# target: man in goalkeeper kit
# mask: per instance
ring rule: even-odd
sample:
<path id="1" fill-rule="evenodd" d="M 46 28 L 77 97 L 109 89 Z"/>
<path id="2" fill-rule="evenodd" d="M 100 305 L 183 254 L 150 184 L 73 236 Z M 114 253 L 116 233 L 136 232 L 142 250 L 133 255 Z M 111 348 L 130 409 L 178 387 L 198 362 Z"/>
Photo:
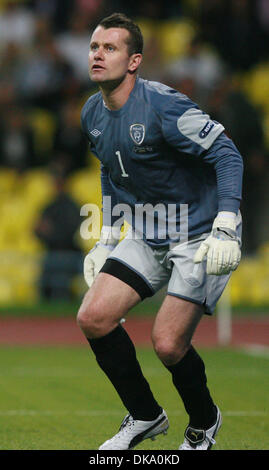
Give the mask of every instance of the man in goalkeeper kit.
<path id="1" fill-rule="evenodd" d="M 101 179 L 103 199 L 103 223 L 100 240 L 85 258 L 84 269 L 85 279 L 89 287 L 78 313 L 78 322 L 96 357 L 97 362 L 113 385 L 128 413 L 121 425 L 119 432 L 102 444 L 99 450 L 121 450 L 132 449 L 143 440 L 167 431 L 169 424 L 166 412 L 156 400 L 138 362 L 134 346 L 121 322 L 131 308 L 167 284 L 167 293 L 154 321 L 152 340 L 155 352 L 168 371 L 189 417 L 189 422 L 180 450 L 208 450 L 215 442 L 214 438 L 221 425 L 221 413 L 208 390 L 204 362 L 191 343 L 194 332 L 203 314 L 212 314 L 233 270 L 237 269 L 240 259 L 241 216 L 239 211 L 242 181 L 242 158 L 232 141 L 227 137 L 221 124 L 213 120 L 185 95 L 160 83 L 143 80 L 137 74 L 142 59 L 143 39 L 139 27 L 122 14 L 116 13 L 101 21 L 92 34 L 89 55 L 89 72 L 91 80 L 98 84 L 100 91 L 89 98 L 82 110 L 82 128 L 89 141 L 91 150 L 101 162 Z M 126 237 L 119 243 L 122 213 L 131 227 Z"/>

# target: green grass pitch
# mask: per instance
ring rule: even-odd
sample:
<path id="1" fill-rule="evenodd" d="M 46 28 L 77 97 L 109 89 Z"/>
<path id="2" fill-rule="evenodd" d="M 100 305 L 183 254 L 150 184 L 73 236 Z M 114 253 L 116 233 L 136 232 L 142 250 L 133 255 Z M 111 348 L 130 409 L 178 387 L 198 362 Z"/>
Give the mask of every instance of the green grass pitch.
<path id="1" fill-rule="evenodd" d="M 117 431 L 125 412 L 115 391 L 99 369 L 90 350 L 84 347 L 4 347 L 0 349 L 1 364 L 0 409 L 0 448 L 8 450 L 95 450 L 106 439 L 110 437 Z M 254 356 L 243 351 L 228 349 L 198 349 L 205 361 L 209 386 L 213 396 L 223 413 L 223 425 L 219 432 L 214 450 L 259 450 L 268 449 L 269 423 L 269 375 L 268 371 L 269 359 L 267 355 Z M 151 349 L 138 348 L 137 353 L 144 372 L 158 401 L 167 411 L 170 422 L 170 428 L 166 436 L 159 436 L 155 441 L 147 440 L 140 444 L 136 449 L 151 450 L 176 450 L 182 441 L 184 429 L 187 423 L 187 417 L 176 392 L 172 385 L 170 374 L 160 363 Z"/>

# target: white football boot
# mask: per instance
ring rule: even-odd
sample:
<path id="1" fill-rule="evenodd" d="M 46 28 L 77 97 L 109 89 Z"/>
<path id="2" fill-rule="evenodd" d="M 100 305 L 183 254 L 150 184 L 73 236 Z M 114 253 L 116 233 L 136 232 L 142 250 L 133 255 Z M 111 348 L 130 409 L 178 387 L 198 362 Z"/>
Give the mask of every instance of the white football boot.
<path id="1" fill-rule="evenodd" d="M 215 424 L 210 428 L 206 430 L 192 428 L 191 426 L 188 426 L 185 431 L 185 438 L 183 444 L 179 448 L 179 450 L 209 450 L 216 442 L 214 438 L 218 431 L 222 423 L 222 419 L 221 412 L 217 406 L 217 419 Z"/>
<path id="2" fill-rule="evenodd" d="M 118 433 L 110 439 L 104 442 L 99 448 L 99 450 L 125 450 L 132 449 L 141 442 L 146 439 L 150 437 L 153 441 L 157 435 L 162 433 L 167 435 L 167 430 L 169 426 L 168 418 L 166 413 L 164 409 L 156 419 L 152 421 L 148 421 L 136 420 L 129 414 L 125 417 L 121 425 Z"/>

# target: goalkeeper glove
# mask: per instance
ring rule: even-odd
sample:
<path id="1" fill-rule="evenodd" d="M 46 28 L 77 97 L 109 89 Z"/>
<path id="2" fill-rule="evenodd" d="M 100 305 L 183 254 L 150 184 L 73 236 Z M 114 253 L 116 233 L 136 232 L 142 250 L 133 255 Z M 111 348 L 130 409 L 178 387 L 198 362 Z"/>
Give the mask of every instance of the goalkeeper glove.
<path id="1" fill-rule="evenodd" d="M 111 253 L 117 244 L 119 240 L 120 236 L 120 227 L 113 227 L 103 226 L 101 231 L 100 240 L 95 245 L 92 249 L 87 255 L 84 260 L 84 276 L 86 283 L 90 288 L 94 280 L 101 269 L 110 253 Z"/>
<path id="2" fill-rule="evenodd" d="M 200 263 L 207 255 L 207 274 L 221 275 L 230 273 L 230 271 L 234 271 L 238 266 L 241 258 L 241 252 L 238 238 L 236 232 L 236 215 L 232 212 L 223 211 L 219 212 L 213 223 L 211 234 L 203 241 L 194 256 L 194 263 Z"/>

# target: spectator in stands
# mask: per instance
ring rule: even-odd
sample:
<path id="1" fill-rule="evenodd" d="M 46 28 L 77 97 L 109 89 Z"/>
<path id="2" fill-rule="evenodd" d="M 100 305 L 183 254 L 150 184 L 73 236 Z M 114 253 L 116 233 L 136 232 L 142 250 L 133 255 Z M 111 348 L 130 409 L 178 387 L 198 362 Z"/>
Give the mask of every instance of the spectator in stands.
<path id="1" fill-rule="evenodd" d="M 32 9 L 25 5 L 21 4 L 19 5 L 13 1 L 6 1 L 3 7 L 0 11 L 0 48 L 4 46 L 11 41 L 15 43 L 20 45 L 22 44 L 26 47 L 31 45 L 34 36 L 35 26 L 35 15 Z"/>
<path id="2" fill-rule="evenodd" d="M 69 300 L 73 298 L 72 287 L 72 282 L 76 276 L 83 272 L 83 257 L 76 235 L 81 222 L 80 212 L 79 208 L 72 198 L 65 190 L 65 179 L 61 172 L 54 175 L 56 191 L 56 197 L 42 212 L 35 228 L 35 233 L 44 245 L 46 250 L 40 281 L 40 293 L 41 297 L 49 300 Z"/>
<path id="3" fill-rule="evenodd" d="M 21 97 L 33 106 L 40 107 L 56 111 L 61 102 L 68 93 L 70 89 L 73 89 L 75 80 L 75 73 L 71 64 L 67 62 L 59 52 L 56 46 L 53 35 L 48 30 L 47 32 L 36 36 L 34 49 L 27 57 L 21 71 L 20 78 L 20 91 Z"/>
<path id="4" fill-rule="evenodd" d="M 258 0 L 254 3 L 256 3 L 257 13 L 257 17 L 259 24 L 260 34 L 262 37 L 261 52 L 261 56 L 262 60 L 268 60 L 269 56 L 268 44 L 269 42 L 269 4 L 268 0 Z"/>
<path id="5" fill-rule="evenodd" d="M 24 60 L 24 51 L 22 47 L 17 43 L 12 41 L 6 43 L 2 50 L 0 57 L 0 72 L 1 82 L 5 81 L 7 83 L 11 83 L 17 92 L 19 85 L 19 80 L 20 72 L 22 68 Z"/>
<path id="6" fill-rule="evenodd" d="M 68 27 L 68 23 L 71 16 L 73 12 L 74 5 L 76 0 L 64 0 L 64 9 L 63 6 L 63 0 L 35 0 L 34 4 L 35 14 L 39 17 L 47 19 L 51 24 L 52 28 L 55 33 L 66 30 Z"/>
<path id="7" fill-rule="evenodd" d="M 59 118 L 54 137 L 53 149 L 55 154 L 63 161 L 65 161 L 65 172 L 68 173 L 82 168 L 86 166 L 88 162 L 87 158 L 88 154 L 88 144 L 81 131 L 80 118 L 80 105 L 78 104 L 78 100 L 71 97 L 61 108 L 59 114 Z"/>
<path id="8" fill-rule="evenodd" d="M 144 46 L 143 61 L 141 65 L 141 76 L 146 79 L 151 80 L 162 80 L 164 77 L 164 66 L 163 61 L 162 54 L 160 54 L 160 41 L 153 30 L 145 42 Z"/>
<path id="9" fill-rule="evenodd" d="M 257 0 L 256 5 L 257 3 L 257 15 L 262 29 L 268 37 L 269 31 L 269 4 L 267 0 Z"/>
<path id="10" fill-rule="evenodd" d="M 104 4 L 106 15 L 116 11 L 122 11 L 128 16 L 139 18 L 148 18 L 151 20 L 165 20 L 169 19 L 178 18 L 182 16 L 184 9 L 184 1 L 176 0 L 157 0 L 137 0 L 134 2 L 126 2 L 126 0 L 105 0 Z"/>
<path id="11" fill-rule="evenodd" d="M 264 45 L 264 37 L 261 33 L 261 29 L 257 13 L 257 3 L 250 0 L 229 0 L 225 1 L 213 0 L 209 0 L 205 2 L 199 2 L 197 19 L 199 28 L 202 33 L 203 40 L 214 45 L 225 61 L 233 70 L 244 71 L 248 69 L 259 61 L 263 55 Z"/>
<path id="12" fill-rule="evenodd" d="M 193 98 L 198 101 L 200 106 L 205 106 L 209 95 L 213 87 L 215 87 L 223 75 L 225 68 L 216 51 L 214 52 L 204 44 L 200 35 L 195 35 L 190 42 L 190 43 L 185 54 L 167 66 L 166 73 L 171 83 L 182 83 L 193 81 L 193 85 L 195 89 L 195 96 Z"/>
<path id="13" fill-rule="evenodd" d="M 68 29 L 55 36 L 56 46 L 59 52 L 74 69 L 77 79 L 88 88 L 89 82 L 88 64 L 87 59 L 89 51 L 89 38 L 91 33 L 90 29 L 91 25 L 89 25 L 89 18 L 79 11 L 76 11 L 70 20 L 70 24 Z"/>
<path id="14" fill-rule="evenodd" d="M 104 0 L 75 0 L 75 8 L 87 18 L 90 22 L 95 21 L 97 17 L 100 13 L 104 3 Z M 110 0 L 110 4 L 114 3 L 115 0 L 112 3 Z"/>
<path id="15" fill-rule="evenodd" d="M 2 119 L 0 131 L 0 162 L 1 166 L 14 169 L 20 172 L 26 170 L 35 165 L 34 137 L 32 129 L 28 122 L 26 112 L 21 106 L 11 105 L 11 107 L 7 107 L 5 111 L 5 119 Z"/>

